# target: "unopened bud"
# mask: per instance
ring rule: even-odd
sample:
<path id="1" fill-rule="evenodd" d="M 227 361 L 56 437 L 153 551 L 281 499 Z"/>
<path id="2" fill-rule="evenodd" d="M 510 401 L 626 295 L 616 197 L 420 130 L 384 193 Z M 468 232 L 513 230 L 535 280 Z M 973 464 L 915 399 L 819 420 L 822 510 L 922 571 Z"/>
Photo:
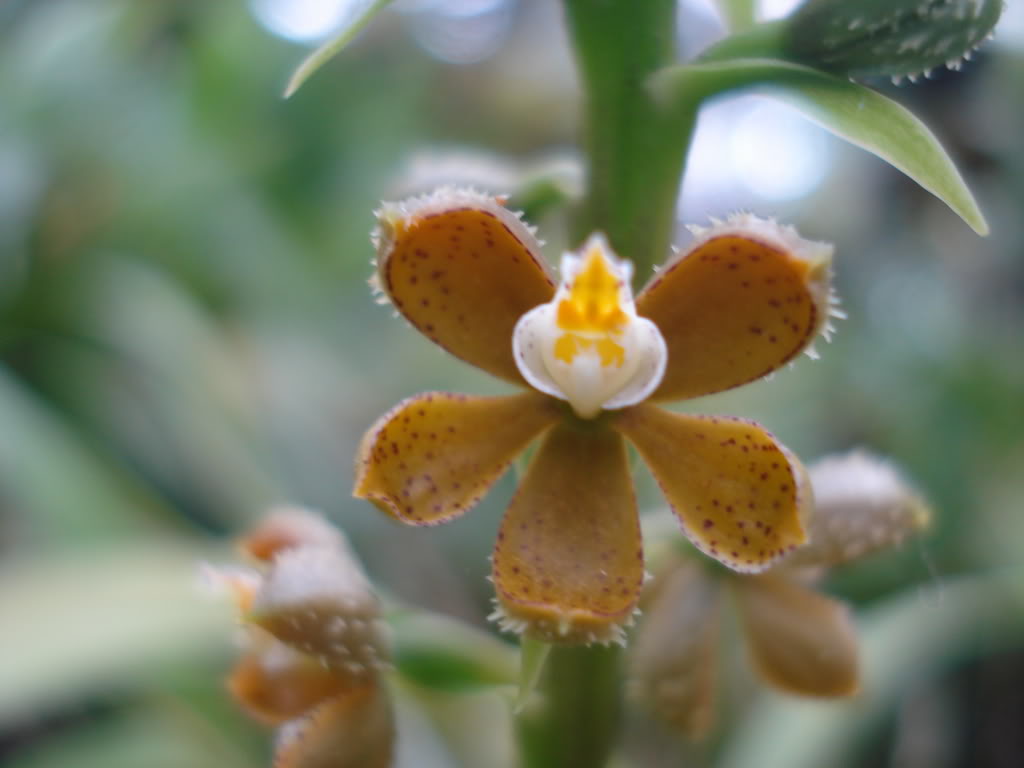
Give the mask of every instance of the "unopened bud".
<path id="1" fill-rule="evenodd" d="M 243 552 L 260 561 L 269 562 L 281 551 L 298 547 L 312 545 L 347 549 L 347 543 L 343 534 L 319 515 L 298 506 L 283 505 L 272 509 L 262 521 L 239 541 L 239 545 Z"/>
<path id="2" fill-rule="evenodd" d="M 925 528 L 931 517 L 930 509 L 921 497 L 914 492 L 891 464 L 863 452 L 857 451 L 844 455 L 823 458 L 809 468 L 816 507 L 808 522 L 809 543 L 796 551 L 785 561 L 788 565 L 831 566 L 862 557 L 875 551 L 900 545 L 906 537 Z"/>
<path id="3" fill-rule="evenodd" d="M 280 724 L 300 716 L 327 699 L 344 692 L 348 684 L 347 678 L 325 668 L 316 659 L 298 652 L 258 630 L 250 635 L 250 647 L 239 660 L 227 681 L 228 689 L 242 708 L 255 719 L 271 725 Z"/>
<path id="4" fill-rule="evenodd" d="M 274 766 L 278 768 L 385 768 L 391 764 L 394 736 L 391 708 L 388 698 L 379 681 L 375 680 L 366 685 L 323 703 L 306 716 L 282 726 L 278 733 Z"/>
<path id="5" fill-rule="evenodd" d="M 884 76 L 914 79 L 944 65 L 957 70 L 964 58 L 990 35 L 1003 10 L 1005 0 L 808 0 L 785 24 L 783 43 L 786 54 L 813 66 L 852 76 Z"/>
<path id="6" fill-rule="evenodd" d="M 379 603 L 359 565 L 347 549 L 306 546 L 279 552 L 252 604 L 250 620 L 290 646 L 319 660 L 327 668 L 355 679 L 369 679 L 388 658 L 386 627 L 380 617 Z"/>
<path id="7" fill-rule="evenodd" d="M 718 646 L 720 593 L 718 585 L 706 576 L 701 565 L 695 562 L 684 562 L 654 582 L 655 592 L 640 624 L 630 651 L 629 692 L 665 721 L 691 738 L 698 738 L 706 734 L 713 724 L 715 682 L 715 654 Z"/>

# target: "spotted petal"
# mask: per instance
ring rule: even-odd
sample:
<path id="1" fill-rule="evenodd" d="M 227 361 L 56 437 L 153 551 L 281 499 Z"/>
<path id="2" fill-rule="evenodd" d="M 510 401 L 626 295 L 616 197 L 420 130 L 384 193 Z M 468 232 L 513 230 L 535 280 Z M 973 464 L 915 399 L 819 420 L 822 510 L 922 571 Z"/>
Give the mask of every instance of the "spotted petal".
<path id="1" fill-rule="evenodd" d="M 386 203 L 377 213 L 379 225 L 373 237 L 378 250 L 378 285 L 401 314 L 422 333 L 455 356 L 494 375 L 518 383 L 524 383 L 513 358 L 511 342 L 516 321 L 528 310 L 551 299 L 555 285 L 540 251 L 540 243 L 524 223 L 496 199 L 473 191 L 441 188 L 430 195 L 398 203 Z"/>
<path id="2" fill-rule="evenodd" d="M 695 230 L 698 236 L 692 246 L 668 264 L 636 298 L 637 312 L 656 323 L 668 347 L 668 363 L 664 378 L 652 397 L 658 400 L 674 400 L 694 397 L 728 389 L 762 377 L 794 358 L 812 343 L 816 334 L 826 326 L 830 299 L 829 272 L 832 246 L 804 240 L 793 230 L 749 215 L 741 215 L 707 230 Z"/>
<path id="3" fill-rule="evenodd" d="M 571 643 L 622 641 L 622 626 L 630 622 L 644 578 L 639 522 L 624 443 L 617 433 L 598 427 L 589 429 L 560 423 L 546 436 L 503 520 L 493 558 L 493 576 L 504 627 L 525 632 L 546 641 Z"/>
<path id="4" fill-rule="evenodd" d="M 403 522 L 415 525 L 433 525 L 451 520 L 474 506 L 504 472 L 510 462 L 546 427 L 559 417 L 560 409 L 551 398 L 532 392 L 503 397 L 475 397 L 445 393 L 427 393 L 405 400 L 384 416 L 366 433 L 357 457 L 357 474 L 354 495 L 371 501 L 383 511 Z"/>
<path id="5" fill-rule="evenodd" d="M 698 548 L 736 571 L 760 572 L 807 540 L 803 521 L 812 502 L 805 471 L 797 459 L 769 433 L 754 422 L 736 418 L 692 416 L 670 412 L 645 403 L 623 411 L 614 425 L 633 442 L 650 468 L 679 519 L 687 536 Z"/>
<path id="6" fill-rule="evenodd" d="M 766 681 L 786 691 L 812 696 L 835 697 L 852 695 L 858 688 L 858 657 L 856 636 L 846 606 L 779 575 L 769 574 L 736 581 L 734 591 L 744 624 L 747 646 L 758 671 Z"/>

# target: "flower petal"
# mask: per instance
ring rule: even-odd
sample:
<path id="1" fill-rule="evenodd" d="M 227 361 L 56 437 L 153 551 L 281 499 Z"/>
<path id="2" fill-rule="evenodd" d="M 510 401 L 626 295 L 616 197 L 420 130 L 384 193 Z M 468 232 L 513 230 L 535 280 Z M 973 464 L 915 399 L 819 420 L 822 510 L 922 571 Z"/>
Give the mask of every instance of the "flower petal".
<path id="1" fill-rule="evenodd" d="M 265 636 L 242 655 L 227 681 L 228 688 L 238 704 L 251 716 L 267 724 L 279 724 L 303 714 L 327 698 L 339 694 L 350 685 L 350 681 L 325 667 L 315 658 L 302 654 L 279 642 Z"/>
<path id="2" fill-rule="evenodd" d="M 320 515 L 304 508 L 292 505 L 282 505 L 272 508 L 264 518 L 239 541 L 240 550 L 251 557 L 264 562 L 271 562 L 281 551 L 307 545 L 332 547 L 347 551 L 348 543 L 344 534 Z"/>
<path id="3" fill-rule="evenodd" d="M 354 496 L 370 500 L 383 511 L 403 522 L 415 525 L 433 525 L 451 520 L 474 506 L 504 472 L 510 462 L 546 427 L 559 417 L 560 409 L 552 399 L 534 392 L 504 397 L 475 397 L 446 393 L 427 393 L 405 400 L 384 416 L 366 433 L 357 456 L 357 473 Z"/>
<path id="4" fill-rule="evenodd" d="M 886 548 L 899 546 L 910 535 L 926 528 L 931 518 L 930 508 L 920 495 L 911 489 L 898 470 L 889 462 L 861 451 L 854 451 L 844 455 L 829 456 L 808 467 L 815 498 L 814 509 L 808 520 L 809 542 L 786 559 L 786 566 L 830 567 L 857 559 Z"/>
<path id="5" fill-rule="evenodd" d="M 512 337 L 515 324 L 526 311 L 551 299 L 555 284 L 540 250 L 540 243 L 523 221 L 492 197 L 471 191 L 442 188 L 430 195 L 398 203 L 387 203 L 376 213 L 380 224 L 373 237 L 378 250 L 378 278 L 379 286 L 402 315 L 423 334 L 455 356 L 494 375 L 518 383 L 524 383 L 512 355 Z"/>
<path id="6" fill-rule="evenodd" d="M 826 697 L 848 696 L 857 692 L 859 675 L 856 634 L 846 606 L 776 574 L 735 580 L 734 592 L 745 627 L 746 642 L 758 672 L 770 684 L 793 693 Z"/>
<path id="7" fill-rule="evenodd" d="M 274 768 L 386 768 L 391 765 L 394 740 L 393 716 L 387 692 L 378 680 L 324 702 L 305 717 L 285 724 L 278 732 L 274 763 Z"/>
<path id="8" fill-rule="evenodd" d="M 649 707 L 667 722 L 694 740 L 705 735 L 713 725 L 716 679 L 716 657 L 720 632 L 720 594 L 717 582 L 709 579 L 700 563 L 690 560 L 654 580 L 654 592 L 641 620 L 630 650 L 630 687 L 632 693 L 646 701 Z"/>
<path id="9" fill-rule="evenodd" d="M 559 424 L 546 436 L 503 520 L 493 558 L 493 575 L 503 628 L 525 632 L 548 642 L 573 643 L 622 641 L 622 626 L 630 623 L 644 577 L 639 521 L 623 439 L 613 431 L 600 428 L 582 429 L 574 425 Z"/>
<path id="10" fill-rule="evenodd" d="M 658 386 L 665 369 L 667 351 L 659 330 L 653 322 L 636 314 L 630 286 L 633 265 L 616 257 L 602 234 L 594 233 L 577 253 L 567 252 L 561 261 L 562 282 L 552 301 L 532 309 L 518 321 L 513 334 L 513 353 L 523 377 L 538 390 L 569 402 L 580 418 L 594 418 L 603 409 L 619 409 L 645 400 Z"/>
<path id="11" fill-rule="evenodd" d="M 248 620 L 293 648 L 314 657 L 325 667 L 353 684 L 374 677 L 390 656 L 389 631 L 380 616 L 380 604 L 361 568 L 349 551 L 319 546 L 306 546 L 285 550 L 278 554 L 252 603 Z"/>
<path id="12" fill-rule="evenodd" d="M 694 416 L 669 412 L 653 405 L 643 404 L 623 411 L 614 423 L 617 428 L 634 443 L 654 475 L 691 541 L 701 550 L 736 571 L 759 572 L 807 540 L 803 522 L 812 501 L 807 475 L 798 460 L 768 432 L 754 422 L 736 418 Z"/>
<path id="13" fill-rule="evenodd" d="M 728 389 L 762 377 L 790 360 L 811 344 L 817 332 L 826 326 L 830 305 L 830 266 L 832 246 L 800 239 L 794 230 L 748 215 L 741 215 L 708 230 L 698 230 L 696 242 L 658 273 L 636 299 L 637 312 L 656 322 L 668 346 L 668 365 L 663 381 L 653 395 L 656 400 L 674 400 L 694 397 Z"/>

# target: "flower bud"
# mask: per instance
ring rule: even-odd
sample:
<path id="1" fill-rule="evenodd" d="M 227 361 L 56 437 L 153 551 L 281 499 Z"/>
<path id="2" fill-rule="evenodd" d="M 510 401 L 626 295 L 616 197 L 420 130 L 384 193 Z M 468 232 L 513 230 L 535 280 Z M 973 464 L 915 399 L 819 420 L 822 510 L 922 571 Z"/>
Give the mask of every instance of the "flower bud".
<path id="1" fill-rule="evenodd" d="M 883 460 L 860 451 L 855 451 L 846 455 L 826 457 L 809 468 L 816 507 L 808 522 L 809 543 L 796 551 L 785 561 L 788 565 L 830 566 L 850 561 L 882 549 L 898 546 L 909 535 L 926 527 L 930 519 L 930 509 L 920 496 L 911 490 L 895 468 Z"/>
<path id="2" fill-rule="evenodd" d="M 317 658 L 325 668 L 348 676 L 354 681 L 372 678 L 389 655 L 385 624 L 380 617 L 379 603 L 361 569 L 347 549 L 305 546 L 279 552 L 252 603 L 249 620 L 292 648 Z"/>
<path id="3" fill-rule="evenodd" d="M 242 709 L 255 719 L 270 725 L 277 725 L 300 716 L 330 697 L 344 693 L 348 682 L 346 678 L 322 666 L 316 659 L 298 652 L 261 631 L 255 630 L 249 634 L 249 647 L 237 663 L 227 681 L 228 690 Z"/>
<path id="4" fill-rule="evenodd" d="M 810 65 L 852 76 L 890 76 L 896 81 L 907 75 L 913 82 L 919 74 L 928 75 L 931 70 L 944 64 L 953 69 L 959 69 L 962 60 L 969 57 L 972 50 L 990 36 L 1004 6 L 1003 0 L 823 0 L 808 0 L 785 24 L 783 43 L 786 54 Z"/>
<path id="5" fill-rule="evenodd" d="M 347 549 L 347 543 L 343 534 L 319 515 L 298 506 L 282 505 L 270 510 L 269 514 L 252 530 L 238 542 L 242 551 L 257 560 L 269 563 L 280 551 L 306 545 L 311 545 Z"/>
<path id="6" fill-rule="evenodd" d="M 698 563 L 686 562 L 660 577 L 653 585 L 655 590 L 636 635 L 630 652 L 629 692 L 665 721 L 691 738 L 701 738 L 713 725 L 716 678 L 716 653 L 719 642 L 719 587 L 704 572 Z"/>
<path id="7" fill-rule="evenodd" d="M 274 768 L 385 768 L 391 764 L 394 738 L 393 722 L 390 703 L 381 683 L 375 680 L 346 694 L 323 703 L 306 716 L 286 724 L 278 732 Z"/>

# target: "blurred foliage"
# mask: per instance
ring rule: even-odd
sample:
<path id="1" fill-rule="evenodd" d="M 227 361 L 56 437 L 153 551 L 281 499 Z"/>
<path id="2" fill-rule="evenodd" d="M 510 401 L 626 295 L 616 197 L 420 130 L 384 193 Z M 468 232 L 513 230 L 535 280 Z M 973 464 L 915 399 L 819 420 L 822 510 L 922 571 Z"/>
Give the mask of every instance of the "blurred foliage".
<path id="1" fill-rule="evenodd" d="M 438 142 L 467 144 L 525 157 L 574 141 L 574 82 L 553 2 L 519 2 L 509 41 L 483 63 L 459 67 L 428 58 L 395 14 L 387 13 L 286 103 L 279 93 L 304 51 L 260 29 L 241 3 L 49 0 L 0 6 L 0 428 L 0 764 L 6 768 L 264 765 L 265 736 L 235 713 L 220 688 L 232 628 L 227 610 L 212 609 L 192 589 L 196 562 L 225 556 L 224 542 L 273 502 L 285 499 L 322 509 L 349 533 L 373 577 L 403 599 L 483 625 L 489 596 L 486 556 L 512 482 L 507 478 L 472 516 L 435 532 L 400 529 L 349 498 L 351 457 L 362 430 L 399 398 L 428 388 L 495 393 L 502 386 L 445 357 L 372 301 L 368 290 L 370 213 L 415 151 Z M 817 364 L 805 360 L 763 383 L 693 404 L 694 411 L 736 413 L 759 419 L 805 458 L 862 444 L 899 461 L 937 506 L 935 530 L 922 543 L 835 574 L 828 585 L 866 615 L 868 661 L 913 658 L 913 683 L 854 703 L 871 716 L 836 742 L 828 764 L 999 765 L 1022 747 L 996 725 L 1024 722 L 1024 631 L 1018 621 L 996 619 L 1021 604 L 991 590 L 1018 576 L 1024 542 L 1024 367 L 1020 331 L 1024 324 L 1024 50 L 987 48 L 973 65 L 911 90 L 879 86 L 924 118 L 957 158 L 991 225 L 992 236 L 980 240 L 938 201 L 868 155 L 839 147 L 825 184 L 799 204 L 795 223 L 811 237 L 836 241 L 839 291 L 850 316 Z M 826 742 L 845 717 L 778 713 L 776 699 L 733 697 L 716 742 L 694 750 L 641 721 L 630 732 L 637 765 L 715 764 L 721 754 L 735 763 L 780 726 Z M 406 765 L 445 765 L 463 712 L 457 694 L 434 694 L 430 723 L 406 704 Z M 941 604 L 944 619 L 898 621 L 922 593 Z M 946 644 L 917 636 L 958 627 Z M 640 499 L 656 504 L 649 478 Z M 460 753 L 485 754 L 478 742 Z"/>

